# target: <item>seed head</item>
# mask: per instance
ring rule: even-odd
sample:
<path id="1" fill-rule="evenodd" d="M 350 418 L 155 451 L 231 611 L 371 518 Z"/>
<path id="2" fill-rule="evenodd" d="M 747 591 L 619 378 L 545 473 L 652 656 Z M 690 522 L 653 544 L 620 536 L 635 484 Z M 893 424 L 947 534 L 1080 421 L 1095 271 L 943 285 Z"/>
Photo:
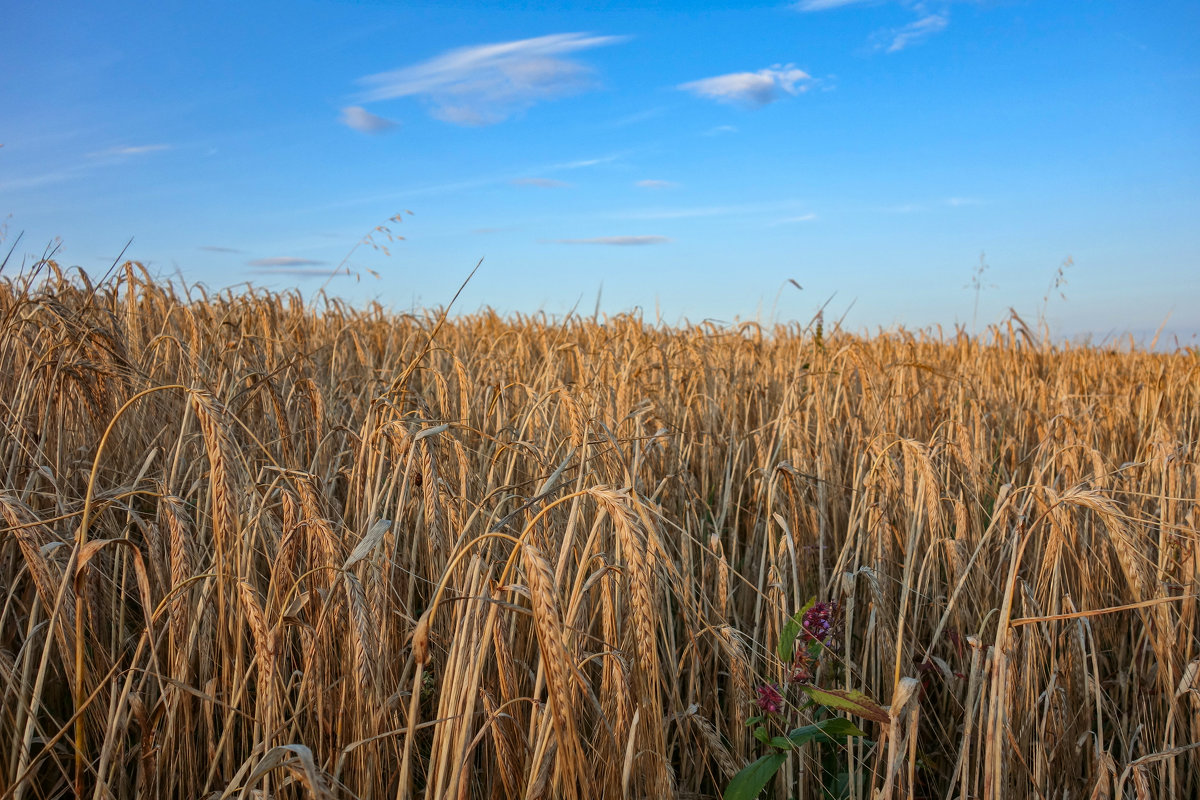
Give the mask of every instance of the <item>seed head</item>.
<path id="1" fill-rule="evenodd" d="M 807 683 L 811 681 L 813 676 L 813 668 L 812 660 L 806 652 L 802 650 L 797 650 L 790 668 L 788 677 L 789 683 Z"/>

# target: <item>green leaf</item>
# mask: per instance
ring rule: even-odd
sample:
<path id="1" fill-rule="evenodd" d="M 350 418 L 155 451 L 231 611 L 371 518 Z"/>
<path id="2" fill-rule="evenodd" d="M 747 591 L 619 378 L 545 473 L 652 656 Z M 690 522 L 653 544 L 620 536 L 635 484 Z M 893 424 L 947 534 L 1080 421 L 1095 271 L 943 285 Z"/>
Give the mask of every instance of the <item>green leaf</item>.
<path id="1" fill-rule="evenodd" d="M 762 722 L 765 718 L 760 715 L 749 717 L 744 724 L 748 727 L 755 725 Z"/>
<path id="2" fill-rule="evenodd" d="M 828 719 L 792 730 L 787 737 L 794 746 L 800 746 L 813 741 L 828 742 L 834 742 L 840 738 L 851 736 L 866 736 L 865 732 L 846 719 L 838 717 Z"/>
<path id="3" fill-rule="evenodd" d="M 850 773 L 842 771 L 837 774 L 831 785 L 822 788 L 823 796 L 836 800 L 840 798 L 845 798 L 850 796 Z"/>
<path id="4" fill-rule="evenodd" d="M 791 741 L 788 737 L 780 736 L 770 738 L 769 744 L 779 750 L 786 751 L 793 749 L 793 745 Z"/>
<path id="5" fill-rule="evenodd" d="M 765 727 L 756 727 L 752 733 L 753 736 L 759 741 L 765 744 L 769 744 L 771 738 L 767 732 Z"/>
<path id="6" fill-rule="evenodd" d="M 815 702 L 827 707 L 847 712 L 863 718 L 885 724 L 890 723 L 890 717 L 887 711 L 877 703 L 861 692 L 854 690 L 821 689 L 812 686 L 801 686 L 802 690 Z"/>
<path id="7" fill-rule="evenodd" d="M 776 773 L 788 757 L 788 753 L 775 753 L 761 758 L 744 768 L 733 777 L 723 795 L 724 800 L 752 800 L 757 797 L 762 790 Z"/>
<path id="8" fill-rule="evenodd" d="M 792 660 L 794 649 L 794 643 L 803 626 L 803 618 L 806 612 L 814 606 L 816 601 L 814 597 L 799 611 L 788 620 L 781 633 L 777 648 L 777 652 L 781 660 L 788 662 Z"/>

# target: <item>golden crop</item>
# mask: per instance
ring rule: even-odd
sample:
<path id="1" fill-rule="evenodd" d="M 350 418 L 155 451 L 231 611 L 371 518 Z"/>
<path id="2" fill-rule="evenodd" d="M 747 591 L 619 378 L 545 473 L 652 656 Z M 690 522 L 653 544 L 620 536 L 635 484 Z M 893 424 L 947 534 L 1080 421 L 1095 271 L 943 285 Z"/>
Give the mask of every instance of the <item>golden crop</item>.
<path id="1" fill-rule="evenodd" d="M 99 287 L 44 262 L 41 275 L 0 284 L 0 797 L 334 797 L 523 798 L 714 797 L 763 747 L 747 733 L 757 687 L 788 680 L 774 649 L 782 626 L 811 596 L 839 602 L 843 642 L 815 680 L 827 687 L 860 689 L 890 707 L 890 723 L 861 722 L 870 739 L 810 747 L 779 772 L 774 795 L 817 798 L 838 779 L 853 798 L 1200 797 L 1200 543 L 1200 355 L 1046 345 L 1015 320 L 977 339 L 898 333 L 867 337 L 792 328 L 653 327 L 636 316 L 504 319 L 486 312 L 449 318 L 430 341 L 439 316 L 352 308 L 332 299 L 307 307 L 296 294 L 209 292 L 157 283 L 132 263 Z"/>

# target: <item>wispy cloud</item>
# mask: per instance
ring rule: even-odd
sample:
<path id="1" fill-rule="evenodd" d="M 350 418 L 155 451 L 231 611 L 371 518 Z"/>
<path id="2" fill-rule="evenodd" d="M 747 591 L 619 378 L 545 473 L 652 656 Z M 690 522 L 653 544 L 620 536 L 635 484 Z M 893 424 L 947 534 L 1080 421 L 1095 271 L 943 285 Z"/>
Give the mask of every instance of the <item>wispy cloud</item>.
<path id="1" fill-rule="evenodd" d="M 360 106 L 348 106 L 341 110 L 341 123 L 357 131 L 370 134 L 377 134 L 385 132 L 396 127 L 396 122 L 372 113 Z"/>
<path id="2" fill-rule="evenodd" d="M 218 253 L 239 254 L 243 251 L 233 248 L 218 246 L 203 245 L 198 247 L 199 250 Z"/>
<path id="3" fill-rule="evenodd" d="M 965 197 L 950 197 L 945 200 L 947 205 L 954 207 L 960 207 L 965 206 L 978 205 L 982 203 L 980 199 Z"/>
<path id="4" fill-rule="evenodd" d="M 509 180 L 512 185 L 519 186 L 525 186 L 548 189 L 565 188 L 571 185 L 563 181 L 549 178 L 537 177 L 522 177 Z"/>
<path id="5" fill-rule="evenodd" d="M 737 126 L 727 125 L 719 125 L 705 131 L 702 135 L 709 136 L 717 136 L 739 132 Z"/>
<path id="6" fill-rule="evenodd" d="M 612 219 L 657 220 L 682 219 L 725 216 L 727 217 L 793 212 L 803 207 L 795 201 L 785 200 L 733 205 L 670 208 L 650 208 L 627 210 L 607 215 Z"/>
<path id="7" fill-rule="evenodd" d="M 40 174 L 14 178 L 0 181 L 0 189 L 7 190 L 31 189 L 73 180 L 87 173 L 89 168 L 75 166 Z"/>
<path id="8" fill-rule="evenodd" d="M 590 167 L 617 161 L 621 159 L 623 155 L 617 154 L 594 158 L 584 159 L 552 165 L 549 169 L 555 169 L 570 170 Z"/>
<path id="9" fill-rule="evenodd" d="M 891 53 L 898 52 L 909 46 L 920 42 L 932 35 L 942 31 L 948 26 L 948 17 L 944 14 L 928 14 L 900 28 L 891 31 L 886 35 L 890 42 L 886 47 L 886 52 Z"/>
<path id="10" fill-rule="evenodd" d="M 800 11 L 807 12 L 820 11 L 868 2 L 872 0 L 801 0 L 793 4 L 792 8 Z"/>
<path id="11" fill-rule="evenodd" d="M 252 270 L 255 274 L 262 275 L 297 278 L 299 279 L 319 277 L 336 277 L 335 273 L 329 268 L 298 268 L 279 267 L 275 268 L 264 268 Z M 345 271 L 336 274 L 346 275 Z"/>
<path id="12" fill-rule="evenodd" d="M 75 180 L 93 173 L 99 169 L 111 168 L 137 156 L 174 149 L 169 144 L 150 144 L 133 146 L 116 146 L 78 156 L 76 163 L 43 173 L 16 177 L 0 181 L 0 189 L 9 190 L 35 189 L 41 187 Z"/>
<path id="13" fill-rule="evenodd" d="M 675 182 L 666 180 L 650 179 L 640 180 L 635 182 L 636 187 L 655 190 L 674 188 L 679 185 Z"/>
<path id="14" fill-rule="evenodd" d="M 623 127 L 643 122 L 660 116 L 669 109 L 666 107 L 655 107 L 621 117 L 614 120 L 608 123 L 608 127 Z"/>
<path id="15" fill-rule="evenodd" d="M 658 235 L 636 235 L 632 236 L 616 236 L 570 239 L 562 239 L 542 240 L 546 243 L 578 245 L 641 246 L 663 244 L 672 241 L 669 237 Z"/>
<path id="16" fill-rule="evenodd" d="M 618 43 L 626 37 L 589 35 L 582 33 L 563 33 L 521 40 L 458 48 L 419 64 L 362 78 L 359 83 L 368 87 L 359 98 L 364 103 L 412 96 L 421 97 L 431 103 L 433 116 L 444 121 L 461 125 L 485 125 L 497 123 L 542 101 L 578 94 L 597 85 L 591 68 L 563 56 L 580 51 Z"/>
<path id="17" fill-rule="evenodd" d="M 113 147 L 91 154 L 94 157 L 129 157 L 170 150 L 173 146 L 166 144 L 147 144 L 149 145 L 126 146 L 121 146 Z"/>
<path id="18" fill-rule="evenodd" d="M 263 268 L 268 271 L 283 269 L 292 269 L 302 267 L 313 267 L 325 265 L 324 261 L 292 257 L 271 257 L 251 260 L 247 262 L 248 266 Z"/>
<path id="19" fill-rule="evenodd" d="M 876 48 L 891 53 L 899 52 L 910 46 L 921 42 L 933 35 L 947 29 L 949 22 L 948 5 L 953 0 L 944 0 L 940 3 L 932 4 L 922 0 L 899 0 L 899 4 L 913 12 L 918 18 L 904 26 L 877 31 L 871 38 L 875 43 Z M 800 0 L 791 7 L 800 12 L 812 12 L 825 11 L 854 5 L 879 4 L 884 0 Z M 934 12 L 929 9 L 929 5 L 942 6 L 940 11 Z"/>
<path id="20" fill-rule="evenodd" d="M 819 217 L 814 213 L 806 213 L 800 215 L 787 218 L 780 220 L 775 224 L 780 224 L 801 223 L 815 221 Z"/>
<path id="21" fill-rule="evenodd" d="M 795 95 L 807 90 L 813 79 L 809 74 L 791 64 L 777 65 L 754 72 L 731 73 L 682 84 L 676 88 L 713 100 L 749 107 L 761 107 L 777 100 L 786 95 Z"/>
<path id="22" fill-rule="evenodd" d="M 736 213 L 741 209 L 733 206 L 726 206 L 722 207 L 668 208 L 641 209 L 623 212 L 613 215 L 618 218 L 645 220 L 683 219 L 702 217 L 723 216 L 732 213 Z"/>

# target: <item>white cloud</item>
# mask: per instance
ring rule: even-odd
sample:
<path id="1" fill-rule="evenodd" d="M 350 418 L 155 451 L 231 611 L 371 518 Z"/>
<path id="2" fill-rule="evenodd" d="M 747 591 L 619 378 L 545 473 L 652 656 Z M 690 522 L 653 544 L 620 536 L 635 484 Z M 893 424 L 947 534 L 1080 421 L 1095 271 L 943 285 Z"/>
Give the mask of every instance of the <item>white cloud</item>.
<path id="1" fill-rule="evenodd" d="M 779 220 L 779 224 L 809 222 L 814 221 L 818 218 L 816 213 L 806 213 L 804 214 Z"/>
<path id="2" fill-rule="evenodd" d="M 539 177 L 524 177 L 512 179 L 510 183 L 517 186 L 527 186 L 551 189 L 568 187 L 570 184 L 559 180 Z"/>
<path id="3" fill-rule="evenodd" d="M 359 106 L 348 106 L 341 110 L 341 123 L 357 131 L 370 134 L 381 133 L 396 127 L 396 123 L 390 120 L 374 114 Z"/>
<path id="4" fill-rule="evenodd" d="M 485 125 L 499 122 L 541 101 L 573 95 L 594 87 L 593 71 L 587 66 L 561 56 L 579 51 L 620 42 L 624 37 L 587 35 L 582 33 L 563 33 L 521 40 L 453 49 L 420 64 L 361 78 L 359 83 L 369 87 L 359 98 L 362 103 L 412 96 L 422 97 L 431 102 L 433 117 L 460 125 Z"/>
<path id="5" fill-rule="evenodd" d="M 705 131 L 703 135 L 708 136 L 717 136 L 725 134 L 738 132 L 738 128 L 736 126 L 728 125 L 719 125 Z"/>
<path id="6" fill-rule="evenodd" d="M 886 52 L 891 53 L 898 52 L 911 45 L 922 41 L 932 35 L 945 29 L 948 24 L 948 17 L 943 14 L 929 14 L 909 24 L 890 32 L 887 37 L 892 40 L 886 48 Z"/>
<path id="7" fill-rule="evenodd" d="M 211 252 L 233 254 L 238 254 L 243 252 L 237 249 L 223 246 L 202 245 L 197 248 L 201 250 Z"/>
<path id="8" fill-rule="evenodd" d="M 807 90 L 812 79 L 810 75 L 791 64 L 777 65 L 754 72 L 731 73 L 682 84 L 678 88 L 709 99 L 751 107 L 761 107 L 778 99 L 784 94 L 794 95 Z"/>
<path id="9" fill-rule="evenodd" d="M 978 199 L 966 197 L 950 197 L 945 200 L 947 205 L 954 207 L 977 205 L 982 202 Z"/>
<path id="10" fill-rule="evenodd" d="M 617 236 L 571 239 L 561 239 L 545 240 L 550 243 L 561 244 L 580 244 L 626 246 L 641 246 L 667 243 L 672 240 L 666 236 L 654 235 L 636 235 L 632 236 Z"/>
<path id="11" fill-rule="evenodd" d="M 635 186 L 642 188 L 656 190 L 674 188 L 679 185 L 673 181 L 651 179 L 640 180 L 635 182 Z"/>

